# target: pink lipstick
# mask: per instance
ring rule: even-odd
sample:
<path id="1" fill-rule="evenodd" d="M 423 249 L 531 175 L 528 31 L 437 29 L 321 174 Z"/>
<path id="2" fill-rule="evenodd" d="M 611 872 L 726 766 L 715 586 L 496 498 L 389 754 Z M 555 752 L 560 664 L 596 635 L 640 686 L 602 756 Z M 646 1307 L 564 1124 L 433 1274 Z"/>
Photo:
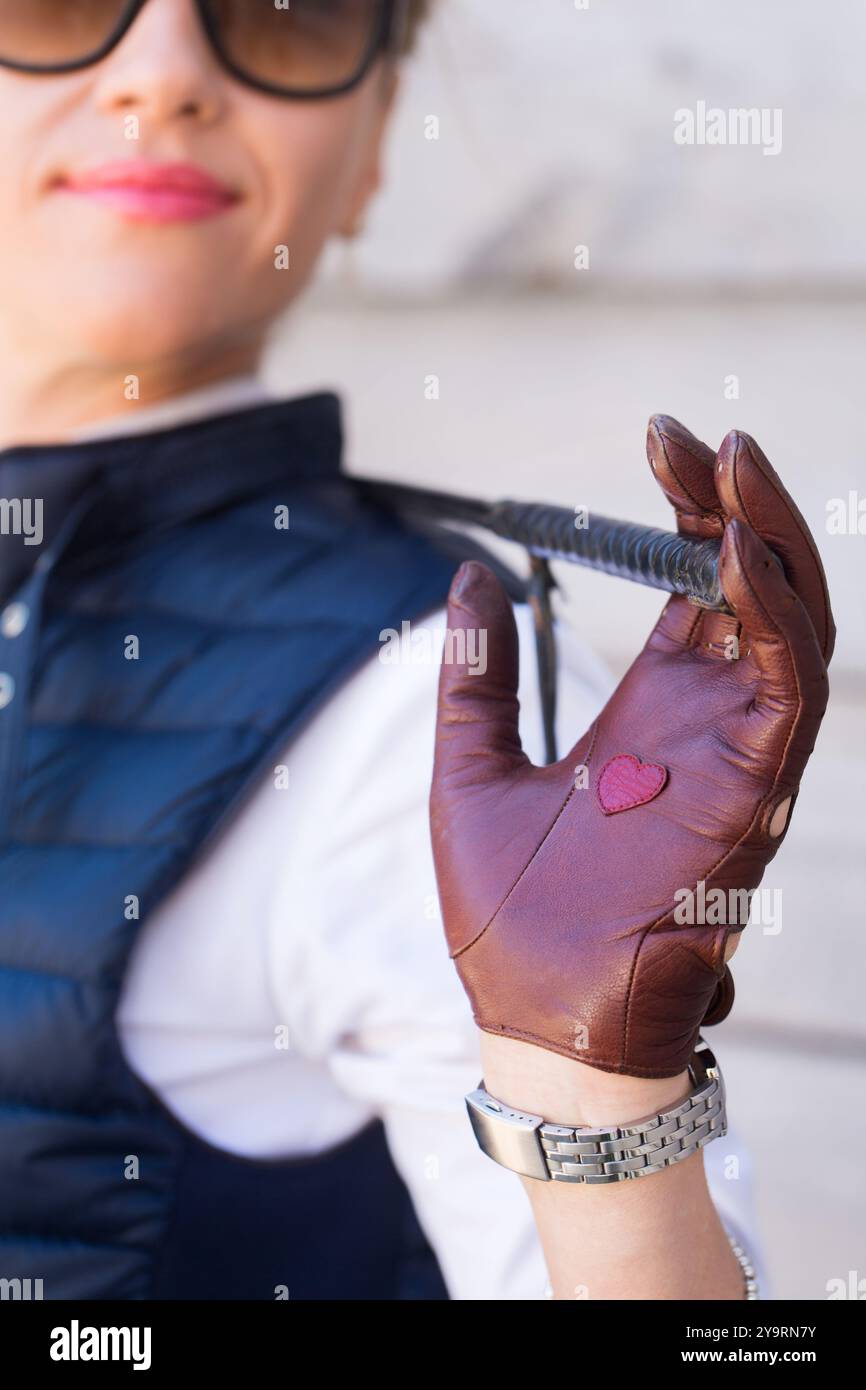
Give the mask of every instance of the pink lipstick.
<path id="1" fill-rule="evenodd" d="M 60 191 L 88 198 L 105 204 L 130 220 L 155 223 L 164 223 L 199 220 L 219 215 L 235 205 L 239 199 L 237 192 L 197 165 L 177 162 L 167 163 L 142 160 L 126 160 L 107 163 L 61 177 L 54 186 Z"/>

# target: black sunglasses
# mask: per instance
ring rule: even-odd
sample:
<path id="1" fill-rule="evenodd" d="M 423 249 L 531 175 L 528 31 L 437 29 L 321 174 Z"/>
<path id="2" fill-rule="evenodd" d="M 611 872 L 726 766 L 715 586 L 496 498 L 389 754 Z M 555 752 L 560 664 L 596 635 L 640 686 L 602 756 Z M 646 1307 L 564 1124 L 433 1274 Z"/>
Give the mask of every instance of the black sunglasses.
<path id="1" fill-rule="evenodd" d="M 341 95 L 359 84 L 382 52 L 398 48 L 404 39 L 408 5 L 405 0 L 195 0 L 203 27 L 222 65 L 242 82 L 258 90 L 284 98 L 319 99 Z M 143 8 L 147 0 L 0 0 L 0 65 L 22 72 L 41 74 L 70 72 L 99 62 L 120 42 Z"/>

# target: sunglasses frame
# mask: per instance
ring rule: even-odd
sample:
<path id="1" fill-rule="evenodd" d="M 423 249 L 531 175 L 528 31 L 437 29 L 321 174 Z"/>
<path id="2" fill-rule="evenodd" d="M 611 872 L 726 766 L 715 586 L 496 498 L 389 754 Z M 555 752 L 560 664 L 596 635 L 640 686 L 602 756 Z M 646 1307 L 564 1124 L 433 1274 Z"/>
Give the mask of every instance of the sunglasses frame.
<path id="1" fill-rule="evenodd" d="M 322 87 L 301 89 L 267 82 L 247 72 L 233 61 L 224 48 L 214 18 L 211 0 L 195 0 L 196 9 L 211 46 L 224 69 L 245 85 L 267 94 L 291 100 L 321 100 L 343 95 L 361 83 L 380 55 L 397 46 L 405 23 L 408 8 L 406 0 L 377 0 L 377 9 L 367 46 L 352 74 L 340 83 Z M 0 67 L 35 75 L 49 75 L 76 71 L 95 65 L 116 48 L 136 20 L 148 0 L 127 0 L 113 31 L 99 47 L 83 58 L 56 64 L 28 64 L 0 57 Z"/>

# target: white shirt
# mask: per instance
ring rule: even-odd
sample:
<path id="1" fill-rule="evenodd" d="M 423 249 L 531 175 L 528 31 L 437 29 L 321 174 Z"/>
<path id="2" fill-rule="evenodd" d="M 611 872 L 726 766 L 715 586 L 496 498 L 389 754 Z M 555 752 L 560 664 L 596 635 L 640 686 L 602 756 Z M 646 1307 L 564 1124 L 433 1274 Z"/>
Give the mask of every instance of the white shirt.
<path id="1" fill-rule="evenodd" d="M 384 1123 L 389 1148 L 435 1252 L 452 1299 L 543 1299 L 548 1281 L 529 1205 L 519 1178 L 486 1159 L 475 1143 L 462 1099 L 480 1078 L 478 1037 L 466 997 L 446 949 L 439 912 L 427 819 L 438 670 L 446 621 L 444 609 L 417 624 L 435 633 L 430 664 L 385 665 L 376 655 L 337 692 L 287 748 L 275 751 L 274 766 L 286 772 L 264 779 L 213 848 L 139 928 L 116 1017 L 126 1058 L 183 1124 L 212 1143 L 240 1155 L 270 1157 L 315 1153 L 343 1140 L 377 1115 Z M 573 744 L 610 692 L 610 677 L 573 635 L 561 635 L 557 731 L 561 749 Z M 245 376 L 101 424 L 100 435 L 155 428 L 267 399 L 256 379 Z M 752 1227 L 748 1156 L 732 1131 L 704 1151 L 715 1204 L 759 1264 Z M 521 732 L 529 757 L 542 761 L 541 717 L 531 617 L 519 606 Z M 722 1164 L 733 1153 L 740 1159 L 739 1180 L 726 1182 Z"/>

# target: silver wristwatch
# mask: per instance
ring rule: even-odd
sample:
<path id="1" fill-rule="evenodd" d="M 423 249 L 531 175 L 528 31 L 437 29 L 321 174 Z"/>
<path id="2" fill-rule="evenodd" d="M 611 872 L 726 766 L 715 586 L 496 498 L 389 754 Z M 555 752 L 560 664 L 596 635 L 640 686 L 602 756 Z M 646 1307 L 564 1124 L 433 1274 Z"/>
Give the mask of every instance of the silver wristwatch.
<path id="1" fill-rule="evenodd" d="M 491 1097 L 482 1084 L 466 1097 L 467 1110 L 479 1145 L 486 1154 L 505 1167 L 534 1179 L 593 1184 L 610 1183 L 648 1176 L 690 1156 L 714 1138 L 726 1134 L 725 1089 L 721 1071 L 710 1048 L 700 1038 L 688 1068 L 695 1087 L 686 1099 L 670 1110 L 655 1113 L 627 1124 L 596 1127 L 547 1123 L 539 1116 L 516 1110 Z"/>

